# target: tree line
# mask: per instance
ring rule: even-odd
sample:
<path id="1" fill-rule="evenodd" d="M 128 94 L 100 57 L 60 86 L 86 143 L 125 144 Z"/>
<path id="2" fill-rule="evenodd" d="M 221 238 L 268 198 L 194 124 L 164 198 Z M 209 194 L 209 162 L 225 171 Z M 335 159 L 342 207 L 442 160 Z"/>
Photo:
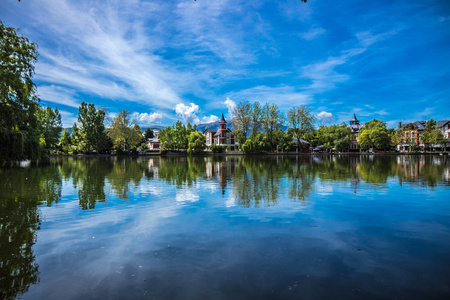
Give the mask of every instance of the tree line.
<path id="1" fill-rule="evenodd" d="M 109 121 L 105 108 L 96 108 L 93 104 L 82 102 L 79 108 L 77 122 L 73 125 L 71 134 L 67 129 L 62 130 L 61 115 L 57 109 L 45 108 L 40 105 L 35 83 L 33 82 L 34 68 L 38 56 L 37 45 L 18 33 L 14 28 L 5 26 L 0 19 L 0 73 L 1 77 L 0 86 L 0 160 L 44 159 L 49 153 L 80 153 L 103 152 L 114 148 L 120 151 L 128 151 L 143 150 L 147 148 L 146 140 L 153 137 L 153 132 L 148 128 L 143 137 L 140 127 L 127 110 L 123 110 Z M 321 145 L 341 151 L 348 150 L 354 135 L 346 124 L 315 127 L 316 117 L 311 113 L 311 108 L 305 105 L 293 106 L 285 115 L 275 103 L 267 103 L 262 105 L 258 102 L 241 101 L 234 109 L 233 133 L 240 149 L 247 154 L 269 151 L 298 151 L 307 147 L 306 140 L 313 146 Z M 415 129 L 413 124 L 397 129 L 387 128 L 385 121 L 375 119 L 366 123 L 359 133 L 359 146 L 363 149 L 375 148 L 382 150 L 392 150 L 399 142 L 410 144 L 410 149 L 415 149 L 420 141 L 430 146 L 447 142 L 432 119 L 427 122 L 425 130 L 418 140 L 404 134 L 408 128 Z M 202 133 L 197 131 L 195 126 L 178 122 L 161 130 L 160 137 L 162 148 L 169 150 L 185 150 L 190 153 L 200 153 L 206 149 L 206 140 Z M 220 146 L 215 145 L 210 148 L 216 152 L 224 151 Z"/>

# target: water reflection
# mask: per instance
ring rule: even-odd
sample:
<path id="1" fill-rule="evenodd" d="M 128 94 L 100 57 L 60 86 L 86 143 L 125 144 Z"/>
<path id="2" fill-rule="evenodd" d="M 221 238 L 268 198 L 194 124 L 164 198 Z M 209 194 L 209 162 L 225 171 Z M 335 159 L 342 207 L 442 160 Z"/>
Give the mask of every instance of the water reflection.
<path id="1" fill-rule="evenodd" d="M 0 169 L 0 276 L 0 299 L 13 299 L 27 292 L 30 286 L 39 282 L 39 273 L 32 247 L 36 242 L 36 232 L 40 229 L 41 219 L 37 206 L 57 203 L 60 198 L 62 182 L 60 174 L 55 166 L 47 166 L 39 168 L 35 167 L 16 169 Z"/>
<path id="2" fill-rule="evenodd" d="M 36 242 L 36 234 L 42 222 L 38 207 L 43 206 L 50 207 L 60 203 L 63 186 L 70 185 L 78 199 L 78 205 L 81 210 L 94 210 L 98 203 L 112 204 L 117 199 L 123 200 L 138 199 L 142 190 L 156 191 L 158 187 L 161 195 L 175 189 L 174 197 L 170 201 L 185 204 L 208 200 L 209 195 L 213 194 L 228 207 L 235 205 L 245 208 L 270 208 L 280 205 L 280 201 L 290 200 L 293 206 L 306 206 L 315 194 L 319 193 L 326 186 L 342 186 L 350 189 L 357 194 L 369 185 L 375 187 L 387 187 L 391 184 L 404 185 L 406 184 L 425 189 L 450 185 L 450 164 L 448 158 L 435 156 L 286 156 L 264 157 L 221 156 L 217 157 L 127 158 L 55 158 L 50 166 L 36 167 L 0 169 L 0 299 L 13 299 L 27 292 L 30 286 L 39 282 L 39 267 L 35 260 L 33 246 Z M 220 193 L 204 193 L 210 185 L 212 192 L 216 189 Z"/>

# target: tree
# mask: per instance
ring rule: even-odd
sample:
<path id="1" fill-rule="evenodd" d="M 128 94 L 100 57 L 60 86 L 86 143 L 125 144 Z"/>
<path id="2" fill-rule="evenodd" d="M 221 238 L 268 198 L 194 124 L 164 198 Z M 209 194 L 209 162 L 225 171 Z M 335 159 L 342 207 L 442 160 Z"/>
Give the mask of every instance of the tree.
<path id="1" fill-rule="evenodd" d="M 260 153 L 262 152 L 270 149 L 270 144 L 267 137 L 264 133 L 260 132 L 258 133 L 252 133 L 242 146 L 242 149 L 245 154 L 251 154 Z"/>
<path id="2" fill-rule="evenodd" d="M 306 133 L 314 131 L 314 124 L 316 117 L 311 114 L 310 108 L 304 105 L 301 105 L 298 107 L 295 106 L 288 111 L 288 120 L 289 128 L 292 128 L 293 137 L 297 138 L 297 142 L 304 137 Z"/>
<path id="3" fill-rule="evenodd" d="M 130 119 L 130 114 L 128 110 L 124 109 L 125 110 L 120 111 L 114 119 L 111 126 L 108 130 L 108 134 L 115 148 L 120 148 L 123 150 L 134 148 L 141 144 L 143 139 L 142 135 L 142 131 L 138 125 L 133 123 Z"/>
<path id="4" fill-rule="evenodd" d="M 195 131 L 190 133 L 188 140 L 188 150 L 187 150 L 190 155 L 193 154 L 197 154 L 203 152 L 206 147 L 206 139 L 204 135 L 199 131 Z"/>
<path id="5" fill-rule="evenodd" d="M 41 157 L 43 153 L 38 130 L 38 124 L 36 113 L 39 107 L 35 84 L 32 80 L 34 73 L 34 65 L 37 60 L 37 45 L 18 33 L 14 28 L 5 26 L 1 20 L 0 23 L 0 109 L 0 158 L 5 159 L 25 159 L 29 158 L 33 159 Z"/>
<path id="6" fill-rule="evenodd" d="M 58 144 L 62 128 L 61 116 L 57 108 L 53 110 L 49 107 L 45 108 L 39 108 L 36 113 L 39 124 L 39 129 L 41 136 L 45 142 L 44 146 L 46 150 L 54 150 Z"/>
<path id="7" fill-rule="evenodd" d="M 168 126 L 160 130 L 159 134 L 159 138 L 161 143 L 162 148 L 170 150 L 174 150 L 175 148 L 175 135 L 174 131 L 173 126 Z"/>
<path id="8" fill-rule="evenodd" d="M 129 146 L 131 149 L 136 148 L 143 142 L 143 138 L 142 131 L 139 125 L 138 124 L 134 124 L 134 125 L 130 131 L 130 135 L 128 139 L 128 142 Z"/>
<path id="9" fill-rule="evenodd" d="M 242 149 L 242 146 L 245 142 L 247 138 L 246 137 L 243 131 L 239 129 L 234 129 L 233 132 L 234 137 L 235 135 L 235 140 L 237 141 L 240 148 Z"/>
<path id="10" fill-rule="evenodd" d="M 72 132 L 71 139 L 72 145 L 74 145 L 77 151 L 80 150 L 82 150 L 84 148 L 82 135 L 81 132 L 76 123 L 74 123 L 74 124 L 72 127 Z"/>
<path id="11" fill-rule="evenodd" d="M 149 128 L 148 127 L 144 133 L 144 137 L 146 140 L 151 139 L 155 136 L 154 135 L 153 131 Z"/>
<path id="12" fill-rule="evenodd" d="M 254 133 L 258 133 L 262 128 L 262 115 L 263 111 L 261 105 L 260 106 L 259 102 L 254 102 L 251 109 L 251 124 L 252 132 Z"/>
<path id="13" fill-rule="evenodd" d="M 284 131 L 280 129 L 277 129 L 275 133 L 279 151 L 293 151 L 298 146 L 294 143 L 293 139 L 292 130 L 290 130 Z"/>
<path id="14" fill-rule="evenodd" d="M 103 150 L 107 142 L 106 132 L 104 122 L 106 112 L 102 109 L 96 109 L 94 104 L 90 103 L 82 102 L 79 108 L 78 117 L 78 122 L 80 125 L 80 137 L 87 150 L 91 152 L 91 149 L 97 150 Z"/>
<path id="15" fill-rule="evenodd" d="M 242 101 L 238 104 L 237 104 L 233 111 L 234 119 L 235 119 L 233 125 L 234 129 L 239 129 L 243 132 L 245 137 L 247 137 L 248 132 L 250 128 L 251 122 L 251 114 L 252 112 L 250 103 L 247 101 L 242 102 Z"/>
<path id="16" fill-rule="evenodd" d="M 359 138 L 359 143 L 361 147 L 366 149 L 369 148 L 373 148 L 386 150 L 391 148 L 392 144 L 391 139 L 392 141 L 391 135 L 386 127 L 386 122 L 380 120 L 374 119 L 374 120 L 367 122 L 362 129 Z"/>
<path id="17" fill-rule="evenodd" d="M 68 153 L 70 145 L 71 145 L 71 137 L 68 129 L 64 129 L 61 134 L 59 142 L 59 145 L 64 153 Z"/>
<path id="18" fill-rule="evenodd" d="M 283 116 L 276 104 L 270 104 L 266 103 L 263 108 L 262 119 L 262 123 L 271 151 L 275 148 L 276 141 L 274 132 L 281 127 L 283 120 Z"/>

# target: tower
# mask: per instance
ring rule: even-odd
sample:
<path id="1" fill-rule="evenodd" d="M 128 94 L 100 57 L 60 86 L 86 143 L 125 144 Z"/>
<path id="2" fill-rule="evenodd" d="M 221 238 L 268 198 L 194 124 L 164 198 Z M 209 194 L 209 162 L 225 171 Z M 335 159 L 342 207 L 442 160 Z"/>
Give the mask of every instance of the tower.
<path id="1" fill-rule="evenodd" d="M 350 125 L 359 125 L 359 119 L 358 121 L 355 114 L 355 112 L 352 120 L 350 120 Z"/>
<path id="2" fill-rule="evenodd" d="M 224 117 L 223 112 L 220 120 L 219 123 L 219 137 L 220 139 L 219 144 L 222 145 L 226 144 L 226 131 L 227 133 L 226 126 L 227 123 Z"/>

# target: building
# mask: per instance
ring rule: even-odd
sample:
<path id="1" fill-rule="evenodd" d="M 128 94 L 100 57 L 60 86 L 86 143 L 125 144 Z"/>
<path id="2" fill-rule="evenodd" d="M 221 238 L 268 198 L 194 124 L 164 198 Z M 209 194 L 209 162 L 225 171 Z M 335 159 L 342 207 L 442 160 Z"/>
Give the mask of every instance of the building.
<path id="1" fill-rule="evenodd" d="M 360 148 L 359 147 L 358 141 L 361 129 L 364 127 L 364 123 L 360 123 L 355 114 L 354 115 L 352 120 L 350 120 L 350 125 L 349 125 L 351 132 L 351 140 L 350 149 L 351 151 L 355 151 Z"/>
<path id="2" fill-rule="evenodd" d="M 153 138 L 147 140 L 147 145 L 149 149 L 160 149 L 161 147 L 161 145 L 159 137 L 158 138 L 159 133 L 159 129 L 153 129 Z"/>
<path id="3" fill-rule="evenodd" d="M 399 144 L 397 146 L 397 150 L 402 151 L 410 151 L 412 146 L 416 147 L 417 149 L 421 148 L 423 149 L 428 147 L 439 148 L 445 148 L 445 145 L 432 145 L 424 143 L 423 139 L 423 135 L 426 127 L 427 121 L 415 121 L 402 126 L 401 121 L 398 128 L 403 130 L 403 134 L 400 138 Z M 450 120 L 436 121 L 436 129 L 440 130 L 446 140 L 450 140 Z"/>
<path id="4" fill-rule="evenodd" d="M 219 122 L 219 129 L 207 129 L 203 131 L 203 135 L 204 135 L 206 139 L 206 144 L 209 148 L 212 144 L 224 146 L 226 151 L 229 150 L 237 150 L 237 146 L 235 140 L 235 138 L 231 130 L 226 127 L 227 122 L 224 117 L 223 112 L 221 118 Z"/>

